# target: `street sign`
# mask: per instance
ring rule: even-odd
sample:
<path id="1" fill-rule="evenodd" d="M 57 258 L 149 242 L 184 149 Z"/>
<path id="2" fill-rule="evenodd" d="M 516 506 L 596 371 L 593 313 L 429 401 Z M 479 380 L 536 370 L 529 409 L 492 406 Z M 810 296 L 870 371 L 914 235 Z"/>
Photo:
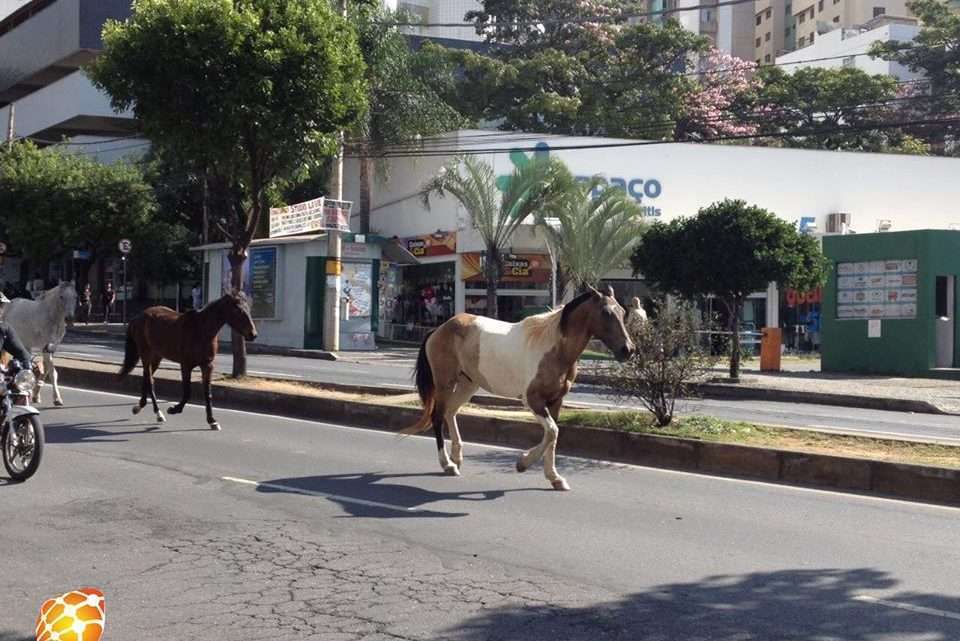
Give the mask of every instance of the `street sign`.
<path id="1" fill-rule="evenodd" d="M 5 243 L 1 242 L 0 243 L 0 255 L 4 255 L 6 253 L 7 247 Z"/>
<path id="2" fill-rule="evenodd" d="M 119 241 L 118 246 L 121 253 L 126 254 L 130 253 L 132 246 L 132 242 L 128 239 L 124 238 Z"/>

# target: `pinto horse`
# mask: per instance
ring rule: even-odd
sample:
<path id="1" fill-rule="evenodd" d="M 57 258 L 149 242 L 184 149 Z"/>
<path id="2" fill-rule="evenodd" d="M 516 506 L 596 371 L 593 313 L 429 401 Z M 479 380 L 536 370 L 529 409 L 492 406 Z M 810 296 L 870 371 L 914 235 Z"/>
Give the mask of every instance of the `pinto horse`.
<path id="1" fill-rule="evenodd" d="M 523 453 L 515 467 L 520 473 L 543 457 L 545 476 L 555 490 L 569 490 L 568 482 L 555 471 L 555 452 L 559 429 L 557 422 L 563 399 L 570 389 L 576 375 L 577 361 L 591 339 L 598 338 L 622 361 L 633 355 L 635 347 L 624 325 L 627 312 L 616 300 L 610 287 L 604 294 L 592 288 L 561 308 L 512 324 L 481 316 L 458 314 L 437 328 L 422 344 L 415 369 L 416 387 L 425 408 L 420 420 L 400 433 L 411 434 L 425 431 L 432 425 L 436 438 L 440 465 L 447 474 L 458 475 L 463 461 L 462 444 L 456 418 L 457 412 L 480 388 L 497 395 L 521 399 L 543 427 L 544 435 L 539 445 Z M 444 421 L 451 438 L 452 458 L 447 454 L 443 433 Z M 630 309 L 632 315 L 639 302 L 635 300 Z"/>
<path id="2" fill-rule="evenodd" d="M 181 365 L 183 392 L 181 401 L 168 409 L 170 414 L 180 414 L 189 400 L 191 392 L 191 372 L 198 365 L 201 370 L 207 422 L 211 429 L 219 430 L 221 425 L 213 418 L 210 387 L 214 359 L 218 349 L 218 334 L 225 323 L 249 341 L 256 339 L 257 332 L 250 314 L 249 302 L 243 293 L 228 293 L 199 311 L 191 310 L 182 314 L 163 306 L 150 307 L 128 324 L 124 362 L 119 374 L 121 378 L 129 374 L 141 359 L 143 367 L 142 393 L 138 404 L 132 410 L 136 416 L 146 404 L 149 393 L 158 422 L 164 422 L 165 418 L 158 405 L 154 387 L 154 375 L 162 359 L 166 358 Z"/>

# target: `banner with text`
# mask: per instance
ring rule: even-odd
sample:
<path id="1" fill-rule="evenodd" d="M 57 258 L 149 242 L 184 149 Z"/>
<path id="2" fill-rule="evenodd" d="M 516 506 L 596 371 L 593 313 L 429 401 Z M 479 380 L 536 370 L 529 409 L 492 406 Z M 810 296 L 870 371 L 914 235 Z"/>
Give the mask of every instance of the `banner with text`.
<path id="1" fill-rule="evenodd" d="M 280 208 L 270 208 L 270 230 L 269 234 L 271 238 L 296 235 L 305 233 L 329 230 L 350 231 L 349 224 L 350 211 L 352 207 L 352 202 L 329 199 L 323 197 Z"/>

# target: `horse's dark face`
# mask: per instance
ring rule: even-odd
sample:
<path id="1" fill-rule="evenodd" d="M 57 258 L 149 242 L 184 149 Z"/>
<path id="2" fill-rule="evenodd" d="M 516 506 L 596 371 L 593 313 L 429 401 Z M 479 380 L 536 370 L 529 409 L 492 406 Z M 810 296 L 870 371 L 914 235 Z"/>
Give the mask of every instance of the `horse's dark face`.
<path id="1" fill-rule="evenodd" d="M 592 335 L 601 340 L 614 355 L 617 360 L 622 362 L 630 358 L 635 351 L 635 346 L 624 324 L 626 314 L 625 310 L 616 300 L 612 288 L 608 288 L 606 293 L 595 291 L 592 299 L 593 311 L 591 315 L 590 330 Z"/>
<path id="2" fill-rule="evenodd" d="M 257 331 L 250 312 L 250 305 L 249 301 L 245 295 L 228 294 L 224 297 L 226 302 L 226 322 L 231 328 L 241 334 L 248 341 L 252 341 L 256 339 L 257 335 Z"/>

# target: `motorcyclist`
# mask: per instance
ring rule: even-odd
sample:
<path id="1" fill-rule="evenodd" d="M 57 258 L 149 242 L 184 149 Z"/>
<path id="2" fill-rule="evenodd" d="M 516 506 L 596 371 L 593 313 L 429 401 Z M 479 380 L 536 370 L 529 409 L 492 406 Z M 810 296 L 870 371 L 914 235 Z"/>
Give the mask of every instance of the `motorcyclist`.
<path id="1" fill-rule="evenodd" d="M 29 368 L 32 361 L 31 355 L 22 342 L 17 336 L 12 327 L 0 320 L 0 352 L 8 352 L 13 359 L 17 360 L 22 368 Z M 10 303 L 9 299 L 0 291 L 0 305 Z"/>

